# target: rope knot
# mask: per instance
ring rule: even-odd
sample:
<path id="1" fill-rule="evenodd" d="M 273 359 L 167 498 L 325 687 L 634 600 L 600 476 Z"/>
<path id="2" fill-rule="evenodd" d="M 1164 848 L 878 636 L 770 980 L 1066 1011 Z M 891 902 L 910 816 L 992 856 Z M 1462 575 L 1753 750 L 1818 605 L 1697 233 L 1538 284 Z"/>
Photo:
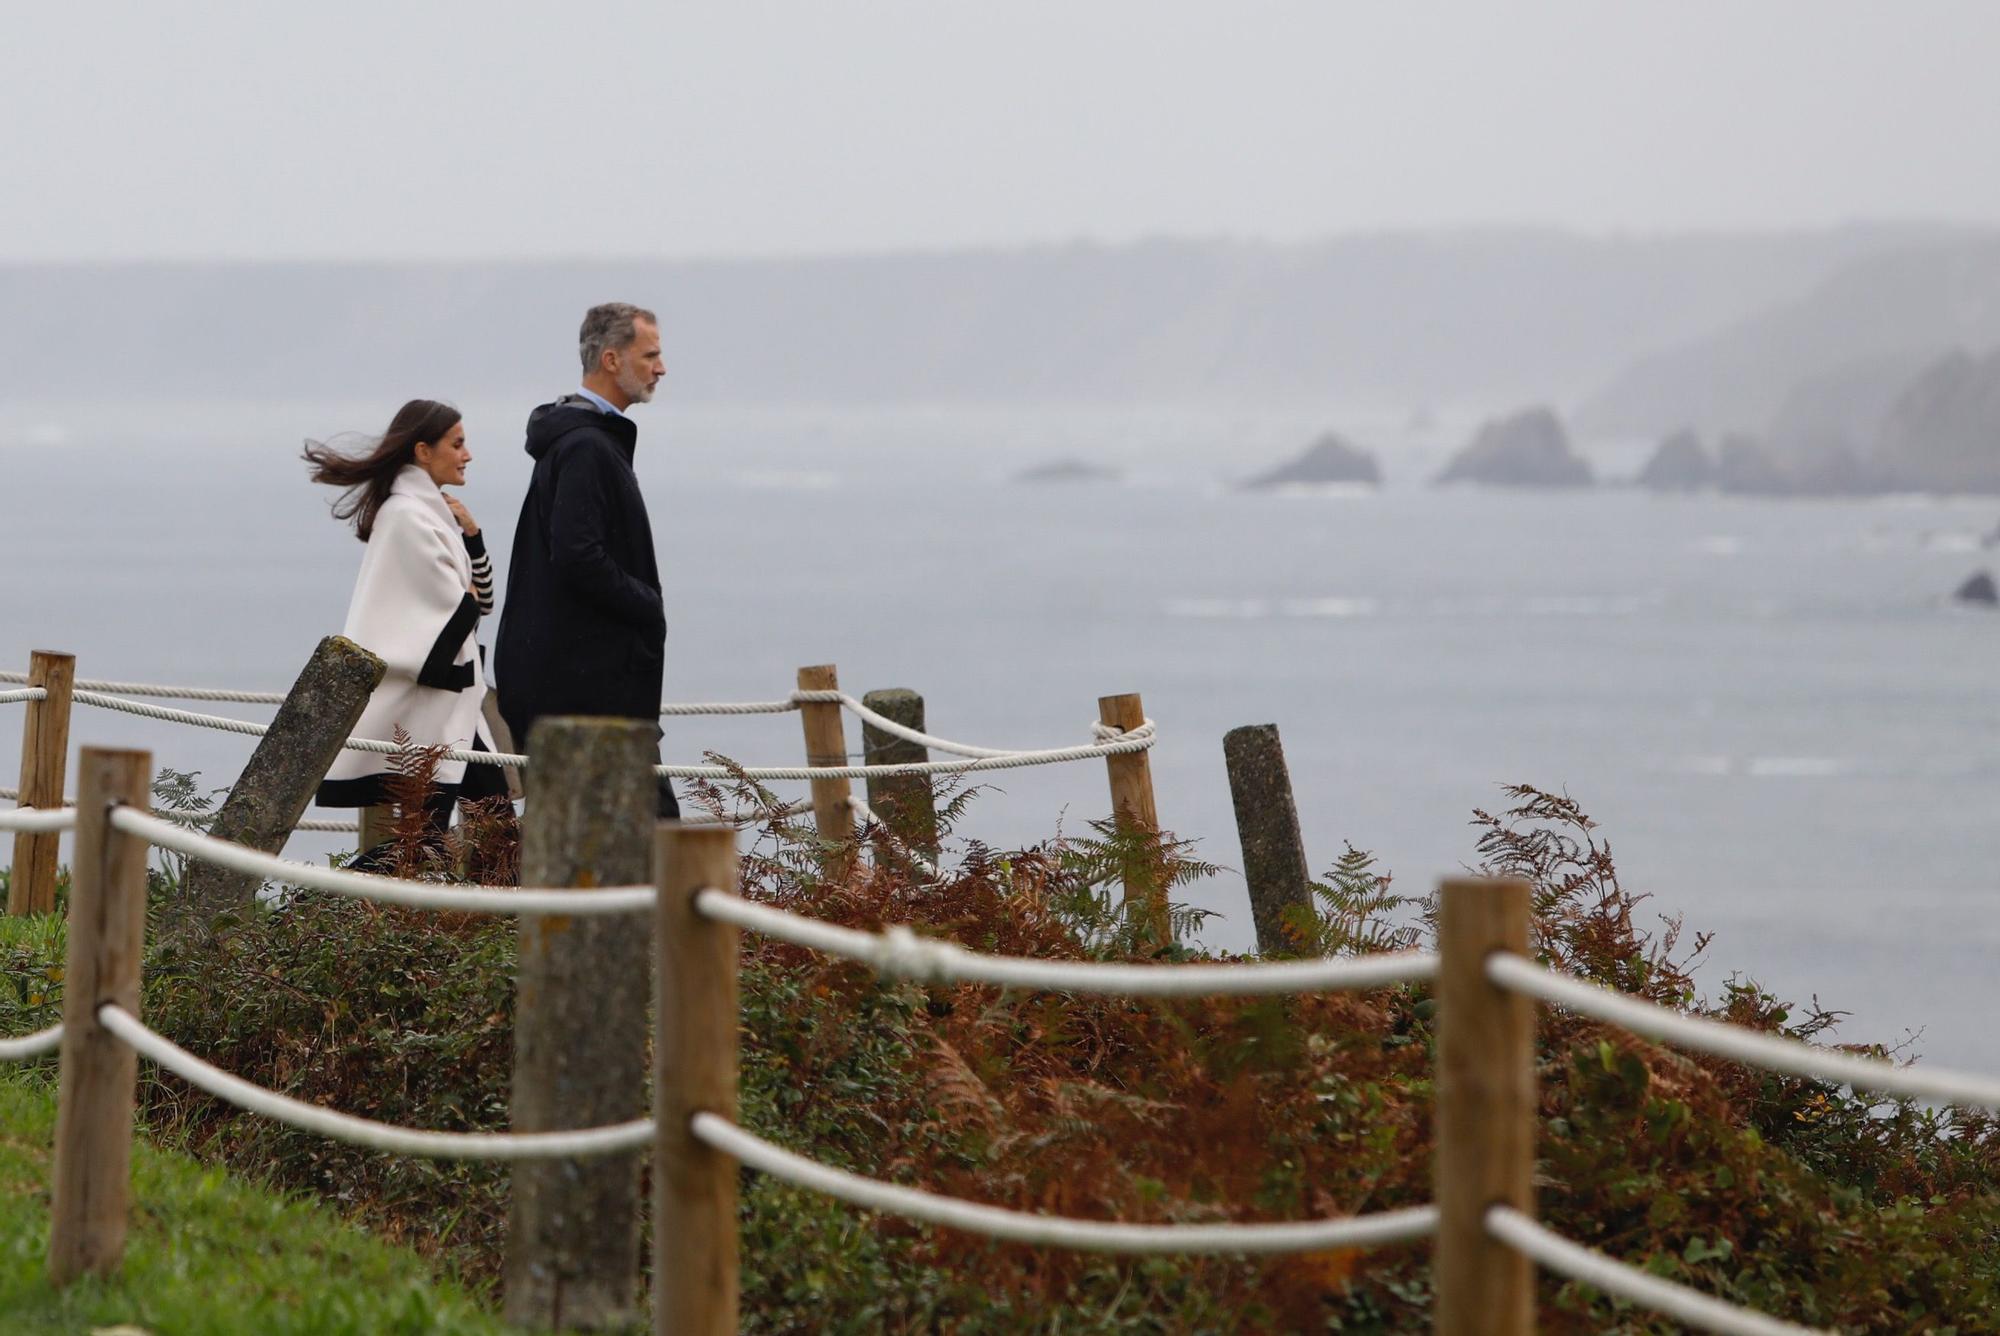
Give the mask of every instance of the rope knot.
<path id="1" fill-rule="evenodd" d="M 874 963 L 883 975 L 927 983 L 944 983 L 952 944 L 921 937 L 906 925 L 893 925 L 881 933 Z"/>
<path id="2" fill-rule="evenodd" d="M 1129 730 L 1095 721 L 1091 725 L 1093 743 L 1103 745 L 1123 741 L 1134 741 L 1151 738 L 1155 730 L 1154 722 L 1147 717 L 1137 726 Z"/>

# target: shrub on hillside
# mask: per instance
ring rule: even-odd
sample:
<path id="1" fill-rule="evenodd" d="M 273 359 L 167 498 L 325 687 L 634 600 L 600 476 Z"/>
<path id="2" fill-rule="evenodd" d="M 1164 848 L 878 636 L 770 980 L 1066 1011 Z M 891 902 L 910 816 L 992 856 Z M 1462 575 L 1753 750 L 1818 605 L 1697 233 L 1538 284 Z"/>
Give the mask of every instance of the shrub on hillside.
<path id="1" fill-rule="evenodd" d="M 743 938 L 741 1117 L 757 1133 L 852 1171 L 1023 1210 L 1142 1221 L 1279 1220 L 1395 1208 L 1429 1201 L 1433 1005 L 1426 987 L 1264 999 L 1148 1001 L 878 981 L 862 968 L 748 934 Z M 1548 1009 L 1540 1026 L 1539 1211 L 1554 1228 L 1634 1264 L 1793 1320 L 1871 1330 L 1977 1331 L 2000 1306 L 2000 1141 L 1993 1122 L 1681 1054 Z M 1429 1257 L 1423 1246 L 1257 1260 L 1109 1258 L 1008 1246 L 868 1215 L 746 1173 L 742 1204 L 745 1329 L 756 1331 L 1407 1331 L 1429 1322 Z M 357 1113 L 432 1128 L 504 1127 L 514 928 L 298 894 L 242 925 L 205 959 L 154 953 L 146 998 L 154 1025 L 251 1080 Z M 947 877 L 930 883 L 885 844 L 876 863 L 830 883 L 810 831 L 776 818 L 763 823 L 744 860 L 746 894 L 847 926 L 911 923 L 983 950 L 1053 959 L 1204 959 L 1188 942 L 1156 943 L 1123 907 L 1121 876 L 1135 866 L 1179 884 L 1203 868 L 1184 844 L 1136 842 L 1109 827 L 1012 852 L 968 844 Z M 1714 1003 L 1699 1000 L 1688 973 L 1708 942 L 1667 919 L 1647 927 L 1594 824 L 1570 799 L 1519 786 L 1498 814 L 1475 813 L 1477 866 L 1534 882 L 1537 952 L 1552 964 L 1664 1003 L 1773 1032 L 1822 1040 L 1836 1013 L 1787 1008 L 1747 980 L 1731 979 Z M 156 1134 L 339 1202 L 383 1231 L 419 1244 L 477 1282 L 493 1278 L 504 1217 L 504 1171 L 362 1154 L 246 1119 L 170 1080 L 149 1080 L 145 1107 Z M 1426 942 L 1435 905 L 1400 894 L 1365 852 L 1349 849 L 1291 925 L 1301 953 L 1371 950 Z M 1671 1324 L 1544 1276 L 1540 1308 L 1550 1331 L 1666 1332 Z M 713 810 L 773 810 L 769 796 L 739 784 L 689 795 Z M 23 1002 L 0 990 L 0 1032 L 14 1031 Z"/>

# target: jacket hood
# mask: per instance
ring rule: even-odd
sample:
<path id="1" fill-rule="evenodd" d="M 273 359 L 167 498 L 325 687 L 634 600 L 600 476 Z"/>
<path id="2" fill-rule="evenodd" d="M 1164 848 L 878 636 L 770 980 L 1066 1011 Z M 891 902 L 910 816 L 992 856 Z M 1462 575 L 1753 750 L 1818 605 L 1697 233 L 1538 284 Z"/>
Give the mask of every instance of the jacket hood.
<path id="1" fill-rule="evenodd" d="M 629 454 L 636 441 L 636 424 L 622 415 L 604 413 L 579 396 L 566 396 L 555 401 L 538 406 L 529 415 L 526 433 L 525 450 L 533 458 L 539 460 L 555 442 L 572 432 L 581 429 L 593 429 L 605 432 L 621 443 Z"/>

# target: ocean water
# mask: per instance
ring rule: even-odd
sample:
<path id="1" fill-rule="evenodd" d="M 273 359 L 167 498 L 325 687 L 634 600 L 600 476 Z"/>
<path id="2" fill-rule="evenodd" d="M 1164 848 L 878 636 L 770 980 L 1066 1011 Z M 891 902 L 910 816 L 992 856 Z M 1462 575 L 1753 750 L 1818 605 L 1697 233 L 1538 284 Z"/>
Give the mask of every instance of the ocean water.
<path id="1" fill-rule="evenodd" d="M 1274 721 L 1281 729 L 1312 861 L 1325 868 L 1351 840 L 1417 892 L 1473 858 L 1469 816 L 1516 780 L 1570 793 L 1593 815 L 1646 909 L 1715 935 L 1702 983 L 1748 974 L 1782 995 L 1851 1011 L 1844 1038 L 1914 1042 L 1928 1060 L 2000 1068 L 2000 1037 L 1986 1021 L 2000 939 L 2000 706 L 1994 672 L 2000 616 L 1953 607 L 1947 595 L 1971 570 L 2000 561 L 1980 545 L 2000 509 L 1992 500 L 1766 501 L 1634 494 L 1520 495 L 1422 485 L 1468 428 L 1463 417 L 1413 431 L 1392 414 L 1327 410 L 1105 409 L 693 409 L 664 404 L 640 409 L 642 475 L 653 515 L 669 603 L 668 696 L 684 700 L 782 697 L 800 664 L 836 662 L 848 690 L 904 685 L 925 693 L 933 732 L 986 745 L 1057 746 L 1086 740 L 1098 695 L 1138 690 L 1162 731 L 1152 761 L 1162 821 L 1228 868 L 1240 862 L 1220 742 L 1229 727 Z M 0 409 L 0 663 L 22 666 L 35 646 L 76 651 L 82 675 L 282 689 L 319 636 L 340 630 L 359 552 L 296 460 L 302 436 L 378 428 L 394 404 L 183 404 L 91 413 L 65 404 Z M 1109 807 L 1103 767 L 1090 763 L 991 775 L 962 832 L 1002 846 L 1076 829 Z M 529 398 L 465 404 L 474 459 L 465 495 L 503 565 L 527 462 L 518 445 Z M 1380 490 L 1242 494 L 1233 482 L 1288 456 L 1329 425 L 1380 451 L 1389 478 Z M 79 709 L 80 742 L 151 746 L 158 761 L 226 785 L 250 750 L 248 740 Z M 804 748 L 793 717 L 668 721 L 670 755 L 718 751 L 748 763 L 796 763 Z M 1188 894 L 1214 913 L 1203 939 L 1233 949 L 1253 940 L 1240 877 L 1228 870 Z M 1115 482 L 1022 484 L 1020 470 L 1068 456 L 1122 471 Z M 19 707 L 0 707 L 0 757 L 18 755 Z M 1608 470 L 1632 467 L 1634 442 L 1591 445 Z M 293 854 L 323 853 L 332 841 L 300 836 Z"/>

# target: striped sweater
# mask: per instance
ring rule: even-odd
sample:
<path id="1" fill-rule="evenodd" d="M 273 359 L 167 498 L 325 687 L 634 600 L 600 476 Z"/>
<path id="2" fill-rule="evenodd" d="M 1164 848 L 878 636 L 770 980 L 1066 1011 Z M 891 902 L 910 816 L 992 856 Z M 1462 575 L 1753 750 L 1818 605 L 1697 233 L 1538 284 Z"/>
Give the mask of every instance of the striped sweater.
<path id="1" fill-rule="evenodd" d="M 491 615 L 495 607 L 492 566 L 485 545 L 482 532 L 462 536 L 470 561 L 473 590 L 481 616 Z"/>

